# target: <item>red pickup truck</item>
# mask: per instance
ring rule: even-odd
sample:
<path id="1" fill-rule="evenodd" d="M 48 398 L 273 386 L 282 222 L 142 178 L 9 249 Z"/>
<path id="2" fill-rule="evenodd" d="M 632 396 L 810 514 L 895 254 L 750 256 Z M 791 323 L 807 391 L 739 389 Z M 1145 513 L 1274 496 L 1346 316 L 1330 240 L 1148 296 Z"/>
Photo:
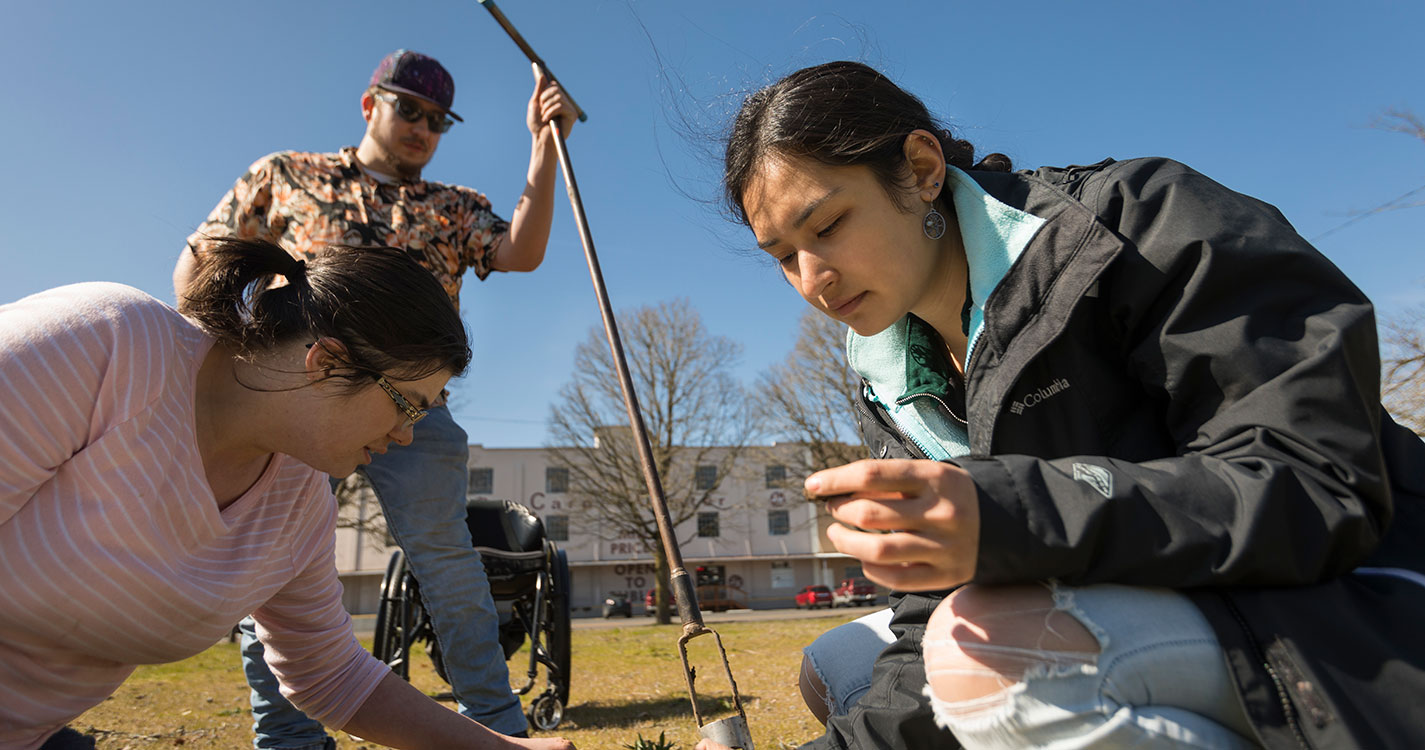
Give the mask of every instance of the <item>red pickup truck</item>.
<path id="1" fill-rule="evenodd" d="M 859 576 L 842 580 L 832 594 L 831 606 L 835 607 L 842 606 L 854 606 L 864 604 L 868 606 L 873 606 L 877 598 L 876 586 L 867 579 Z"/>
<path id="2" fill-rule="evenodd" d="M 823 606 L 828 607 L 832 606 L 832 593 L 826 585 L 809 585 L 795 595 L 795 604 L 797 608 L 804 608 L 815 609 Z"/>

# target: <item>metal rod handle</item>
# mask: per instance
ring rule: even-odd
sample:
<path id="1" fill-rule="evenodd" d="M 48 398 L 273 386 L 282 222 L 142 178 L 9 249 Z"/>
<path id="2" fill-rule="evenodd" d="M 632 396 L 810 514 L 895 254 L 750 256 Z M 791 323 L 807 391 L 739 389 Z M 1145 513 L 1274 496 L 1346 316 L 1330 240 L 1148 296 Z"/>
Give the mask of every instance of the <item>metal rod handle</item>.
<path id="1" fill-rule="evenodd" d="M 558 83 L 557 79 L 544 62 L 502 13 L 493 0 L 478 0 L 479 3 L 487 9 L 530 61 L 538 65 L 553 82 Z M 574 100 L 566 87 L 565 92 L 569 97 L 569 101 L 574 105 L 579 122 L 587 121 L 587 115 Z"/>
<path id="2" fill-rule="evenodd" d="M 744 707 L 720 635 L 704 626 L 697 602 L 696 591 L 685 567 L 668 513 L 666 499 L 655 465 L 647 432 L 638 404 L 631 377 L 599 264 L 560 122 L 556 119 L 550 123 L 555 136 L 555 145 L 598 302 L 607 338 L 614 361 L 660 536 L 671 569 L 670 582 L 674 591 L 683 627 L 678 643 L 695 719 L 706 736 L 719 738 L 742 750 L 753 750 Z M 694 672 L 688 662 L 687 641 L 704 634 L 713 634 L 731 689 L 737 714 L 725 720 L 705 725 L 698 708 Z M 531 61 L 542 68 L 553 79 L 544 63 L 490 0 L 480 0 Z M 585 119 L 581 109 L 578 117 Z"/>
<path id="3" fill-rule="evenodd" d="M 692 624 L 702 628 L 703 623 L 693 588 L 686 584 L 687 575 L 669 516 L 665 494 L 655 465 L 650 442 L 639 405 L 600 267 L 560 123 L 553 119 L 550 123 L 555 135 L 555 145 L 599 306 L 608 343 L 610 347 L 644 476 L 664 550 L 672 572 L 671 581 L 682 590 L 676 596 L 681 620 L 685 628 Z"/>

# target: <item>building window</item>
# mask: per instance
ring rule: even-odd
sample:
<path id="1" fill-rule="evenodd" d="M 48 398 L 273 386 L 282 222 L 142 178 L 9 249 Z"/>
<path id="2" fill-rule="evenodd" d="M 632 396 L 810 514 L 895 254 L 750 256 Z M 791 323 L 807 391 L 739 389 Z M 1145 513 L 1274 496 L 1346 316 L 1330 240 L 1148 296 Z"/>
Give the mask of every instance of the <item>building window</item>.
<path id="1" fill-rule="evenodd" d="M 467 491 L 467 495 L 487 495 L 493 492 L 493 468 L 471 468 L 469 471 L 469 483 Z"/>
<path id="2" fill-rule="evenodd" d="M 695 570 L 695 580 L 696 586 L 700 588 L 706 586 L 722 586 L 726 583 L 725 566 L 721 565 L 708 565 L 706 566 L 698 566 Z"/>
<path id="3" fill-rule="evenodd" d="M 700 512 L 698 515 L 698 537 L 716 538 L 720 536 L 719 520 L 719 516 L 718 512 Z"/>
<path id="4" fill-rule="evenodd" d="M 786 479 L 786 465 L 767 465 L 765 468 L 765 488 L 780 488 L 784 486 Z"/>
<path id="5" fill-rule="evenodd" d="M 564 493 L 568 492 L 569 482 L 569 470 L 565 467 L 546 467 L 546 493 Z"/>
<path id="6" fill-rule="evenodd" d="M 550 540 L 559 542 L 568 541 L 569 527 L 569 519 L 567 515 L 561 515 L 552 514 L 545 517 L 544 523 L 548 536 Z"/>
<path id="7" fill-rule="evenodd" d="M 777 510 L 768 510 L 768 534 L 772 536 L 787 535 L 789 532 L 789 510 Z"/>
<path id="8" fill-rule="evenodd" d="M 695 488 L 698 490 L 710 490 L 716 487 L 717 483 L 717 467 L 714 465 L 698 465 L 695 470 Z"/>
<path id="9" fill-rule="evenodd" d="M 770 566 L 771 587 L 775 589 L 791 589 L 796 587 L 796 582 L 793 569 L 789 561 L 771 561 Z"/>

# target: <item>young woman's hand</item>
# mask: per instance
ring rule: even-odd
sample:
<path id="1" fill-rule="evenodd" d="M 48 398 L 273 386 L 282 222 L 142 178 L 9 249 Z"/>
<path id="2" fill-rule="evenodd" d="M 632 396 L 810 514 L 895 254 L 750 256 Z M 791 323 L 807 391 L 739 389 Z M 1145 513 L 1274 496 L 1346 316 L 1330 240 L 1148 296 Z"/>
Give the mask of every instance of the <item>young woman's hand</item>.
<path id="1" fill-rule="evenodd" d="M 812 474 L 804 483 L 808 495 L 827 499 L 830 513 L 838 523 L 827 528 L 827 536 L 839 551 L 862 560 L 864 575 L 882 585 L 901 591 L 931 591 L 970 582 L 975 572 L 979 543 L 979 508 L 977 491 L 967 472 L 954 465 L 926 460 L 864 460 Z"/>
<path id="2" fill-rule="evenodd" d="M 516 747 L 528 750 L 575 750 L 575 746 L 570 741 L 560 738 L 554 739 L 517 739 L 513 740 Z"/>
<path id="3" fill-rule="evenodd" d="M 566 739 L 516 738 L 500 734 L 438 703 L 389 670 L 345 726 L 340 727 L 349 733 L 384 746 L 396 748 L 435 748 L 472 747 L 508 750 L 575 750 L 574 745 Z"/>

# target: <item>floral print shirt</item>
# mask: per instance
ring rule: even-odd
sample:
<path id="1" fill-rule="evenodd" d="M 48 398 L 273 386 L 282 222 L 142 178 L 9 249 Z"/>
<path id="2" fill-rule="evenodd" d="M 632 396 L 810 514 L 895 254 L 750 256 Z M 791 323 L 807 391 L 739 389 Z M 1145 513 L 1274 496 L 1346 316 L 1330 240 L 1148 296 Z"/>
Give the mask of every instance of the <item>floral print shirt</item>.
<path id="1" fill-rule="evenodd" d="M 471 268 L 482 281 L 491 272 L 495 249 L 508 230 L 508 223 L 493 212 L 486 196 L 470 188 L 423 180 L 380 182 L 361 168 L 355 157 L 356 149 L 348 146 L 337 153 L 279 152 L 259 159 L 233 186 L 188 240 L 188 247 L 201 251 L 204 239 L 220 237 L 267 240 L 278 244 L 298 258 L 310 257 L 326 245 L 391 246 L 410 250 L 438 279 L 457 306 L 464 271 Z"/>

